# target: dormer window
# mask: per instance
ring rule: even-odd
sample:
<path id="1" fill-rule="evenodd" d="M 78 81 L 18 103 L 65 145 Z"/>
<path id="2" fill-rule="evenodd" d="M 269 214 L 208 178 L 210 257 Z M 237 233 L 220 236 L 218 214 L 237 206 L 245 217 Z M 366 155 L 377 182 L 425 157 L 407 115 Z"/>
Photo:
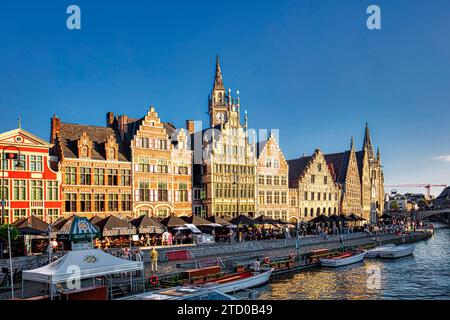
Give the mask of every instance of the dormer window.
<path id="1" fill-rule="evenodd" d="M 78 141 L 78 154 L 79 158 L 91 158 L 92 142 L 86 132 L 83 132 L 79 140 Z"/>
<path id="2" fill-rule="evenodd" d="M 117 160 L 118 160 L 118 144 L 117 144 L 115 136 L 112 134 L 111 134 L 105 144 L 105 152 L 106 160 L 110 161 Z"/>

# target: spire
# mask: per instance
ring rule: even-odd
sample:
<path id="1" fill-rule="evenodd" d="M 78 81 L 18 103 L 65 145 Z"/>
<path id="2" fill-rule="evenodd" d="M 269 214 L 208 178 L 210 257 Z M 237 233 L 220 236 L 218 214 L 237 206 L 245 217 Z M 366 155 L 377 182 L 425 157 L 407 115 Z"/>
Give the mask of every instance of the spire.
<path id="1" fill-rule="evenodd" d="M 377 151 L 377 160 L 380 161 L 381 157 L 380 153 L 380 149 L 378 146 Z"/>
<path id="2" fill-rule="evenodd" d="M 350 151 L 354 151 L 354 138 L 352 135 L 351 140 Z"/>
<path id="3" fill-rule="evenodd" d="M 220 64 L 220 58 L 218 54 L 216 57 L 216 67 L 215 74 L 214 85 L 213 90 L 224 90 L 224 86 L 223 82 L 221 69 Z"/>
<path id="4" fill-rule="evenodd" d="M 18 120 L 18 128 L 21 129 L 21 117 L 19 116 L 17 120 Z"/>
<path id="5" fill-rule="evenodd" d="M 369 127 L 368 126 L 368 122 L 366 122 L 364 138 L 363 149 L 364 151 L 365 147 L 367 147 L 369 158 L 373 158 L 374 156 L 374 152 L 371 140 Z"/>

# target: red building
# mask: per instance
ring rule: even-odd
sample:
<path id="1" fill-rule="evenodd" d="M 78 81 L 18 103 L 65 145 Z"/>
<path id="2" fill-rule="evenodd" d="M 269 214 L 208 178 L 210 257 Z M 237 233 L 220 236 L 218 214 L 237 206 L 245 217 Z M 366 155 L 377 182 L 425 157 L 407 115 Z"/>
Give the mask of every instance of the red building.
<path id="1" fill-rule="evenodd" d="M 49 222 L 53 221 L 61 215 L 61 186 L 59 174 L 50 168 L 50 161 L 49 150 L 53 145 L 20 128 L 0 134 L 0 197 L 1 205 L 0 212 L 5 223 L 11 223 L 21 218 L 34 215 L 43 220 Z"/>

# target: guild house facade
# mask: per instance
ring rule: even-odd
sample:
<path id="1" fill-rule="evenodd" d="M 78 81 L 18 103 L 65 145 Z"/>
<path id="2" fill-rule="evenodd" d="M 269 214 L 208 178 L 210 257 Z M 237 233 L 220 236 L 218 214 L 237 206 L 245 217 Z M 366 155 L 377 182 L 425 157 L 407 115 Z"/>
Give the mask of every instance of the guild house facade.
<path id="1" fill-rule="evenodd" d="M 50 159 L 49 150 L 53 145 L 21 128 L 19 123 L 19 128 L 0 134 L 0 154 L 1 158 L 0 165 L 1 174 L 0 179 L 0 194 L 3 223 L 12 223 L 22 218 L 26 218 L 32 215 L 50 223 L 57 219 L 61 214 L 61 176 L 50 167 Z"/>
<path id="2" fill-rule="evenodd" d="M 241 108 L 239 95 L 235 99 L 231 94 L 231 90 L 225 91 L 219 58 L 217 58 L 213 89 L 209 98 L 209 106 L 208 111 L 210 119 L 210 128 L 203 131 L 201 135 L 193 135 L 194 140 L 200 138 L 203 154 L 203 158 L 199 172 L 202 189 L 202 211 L 204 216 L 216 215 L 221 217 L 226 216 L 234 217 L 240 214 L 254 216 L 256 209 L 256 162 L 255 147 L 249 143 L 248 138 L 247 114 L 241 120 Z"/>
<path id="3" fill-rule="evenodd" d="M 111 112 L 107 114 L 107 121 L 108 127 L 114 128 L 119 134 L 131 156 L 133 181 L 132 185 L 133 193 L 133 211 L 136 216 L 147 215 L 163 218 L 173 214 L 179 216 L 189 216 L 192 212 L 192 154 L 188 140 L 189 136 L 186 130 L 182 128 L 178 130 L 171 124 L 162 122 L 159 117 L 154 107 L 150 107 L 146 115 L 140 119 L 132 119 L 125 115 L 114 116 Z"/>
<path id="4" fill-rule="evenodd" d="M 116 131 L 108 127 L 81 125 L 61 122 L 60 118 L 54 116 L 51 120 L 51 140 L 54 145 L 52 152 L 57 161 L 58 170 L 61 174 L 62 184 L 62 213 L 67 216 L 75 213 L 82 216 L 90 217 L 97 215 L 102 217 L 113 214 L 123 218 L 130 217 L 133 213 L 132 209 L 131 162 Z"/>

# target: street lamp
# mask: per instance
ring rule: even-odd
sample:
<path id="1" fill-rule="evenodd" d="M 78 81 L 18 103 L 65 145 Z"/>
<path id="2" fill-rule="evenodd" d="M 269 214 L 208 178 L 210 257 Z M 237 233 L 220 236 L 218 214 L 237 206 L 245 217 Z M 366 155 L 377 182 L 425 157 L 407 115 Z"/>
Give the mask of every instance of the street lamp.
<path id="1" fill-rule="evenodd" d="M 20 153 L 20 149 L 15 146 L 9 145 L 2 148 L 2 157 L 1 161 L 2 167 L 2 182 L 1 191 L 2 199 L 1 203 L 2 207 L 1 220 L 1 224 L 4 224 L 5 199 L 5 162 L 8 167 L 8 161 L 6 161 L 10 159 L 5 159 L 5 150 L 9 148 L 15 148 L 17 151 L 17 162 L 15 166 L 19 171 L 24 168 L 20 159 L 21 158 Z M 14 290 L 12 260 L 11 241 L 10 222 L 7 226 L 8 236 L 8 241 L 10 272 L 11 292 L 11 296 L 14 300 Z"/>

